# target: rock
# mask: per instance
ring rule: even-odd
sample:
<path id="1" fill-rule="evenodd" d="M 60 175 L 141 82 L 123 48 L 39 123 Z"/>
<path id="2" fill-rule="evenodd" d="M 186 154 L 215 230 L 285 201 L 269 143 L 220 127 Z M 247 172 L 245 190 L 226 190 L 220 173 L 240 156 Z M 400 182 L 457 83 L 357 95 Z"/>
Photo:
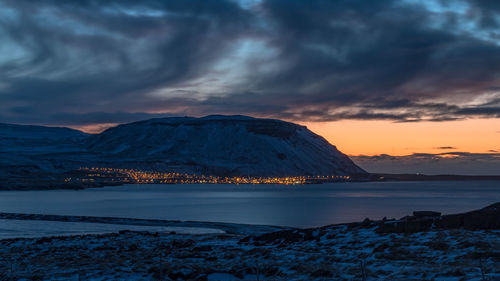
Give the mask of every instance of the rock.
<path id="1" fill-rule="evenodd" d="M 178 239 L 176 240 L 172 240 L 170 243 L 172 248 L 187 248 L 193 246 L 195 243 L 195 241 L 191 239 Z"/>
<path id="2" fill-rule="evenodd" d="M 372 222 L 369 218 L 365 218 L 361 224 L 363 226 L 369 226 L 373 223 Z"/>
<path id="3" fill-rule="evenodd" d="M 201 252 L 212 251 L 213 249 L 213 247 L 209 245 L 201 245 L 203 246 L 198 246 L 193 248 L 191 251 L 194 252 Z"/>
<path id="4" fill-rule="evenodd" d="M 478 229 L 500 229 L 500 202 L 489 206 L 480 210 L 467 213 L 464 214 L 464 228 L 473 230 Z"/>
<path id="5" fill-rule="evenodd" d="M 318 269 L 310 274 L 311 276 L 316 278 L 325 277 L 329 278 L 333 277 L 333 273 L 331 271 L 324 269 Z"/>
<path id="6" fill-rule="evenodd" d="M 500 229 L 500 203 L 496 203 L 482 209 L 469 212 L 461 214 L 449 215 L 443 216 L 439 226 L 449 229 L 452 228 L 458 228 L 462 227 L 469 230 L 494 229 Z"/>
<path id="7" fill-rule="evenodd" d="M 453 215 L 447 215 L 443 216 L 439 222 L 438 226 L 441 228 L 450 229 L 460 228 L 463 227 L 463 214 L 457 214 Z"/>
<path id="8" fill-rule="evenodd" d="M 440 212 L 428 211 L 414 211 L 413 214 L 413 216 L 418 217 L 440 217 L 441 215 L 441 213 Z"/>
<path id="9" fill-rule="evenodd" d="M 381 233 L 412 233 L 425 231 L 429 231 L 433 225 L 435 219 L 431 218 L 424 218 L 420 219 L 402 220 L 396 221 L 392 221 L 382 222 L 376 230 L 376 232 Z"/>
<path id="10" fill-rule="evenodd" d="M 240 243 L 248 243 L 252 240 L 254 245 L 266 245 L 287 244 L 299 242 L 310 241 L 314 240 L 318 241 L 321 233 L 315 233 L 315 229 L 295 229 L 293 230 L 286 230 L 274 232 L 266 233 L 261 235 L 255 236 L 249 236 L 244 238 L 240 240 Z"/>
<path id="11" fill-rule="evenodd" d="M 390 247 L 389 246 L 387 243 L 383 243 L 379 245 L 372 250 L 372 253 L 381 252 L 383 252 Z"/>
<path id="12" fill-rule="evenodd" d="M 406 216 L 396 221 L 383 221 L 379 222 L 379 227 L 375 230 L 380 233 L 409 233 L 427 231 L 434 228 L 437 229 L 450 229 L 463 228 L 469 230 L 485 230 L 500 229 L 500 203 L 496 203 L 482 209 L 460 214 L 456 214 L 440 216 L 440 212 L 426 211 L 418 211 L 414 212 L 414 216 Z"/>

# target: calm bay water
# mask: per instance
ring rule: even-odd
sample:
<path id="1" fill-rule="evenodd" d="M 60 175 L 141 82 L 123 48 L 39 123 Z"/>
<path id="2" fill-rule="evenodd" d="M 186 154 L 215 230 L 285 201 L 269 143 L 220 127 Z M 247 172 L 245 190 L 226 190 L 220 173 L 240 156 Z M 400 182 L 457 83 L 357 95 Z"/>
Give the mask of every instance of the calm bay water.
<path id="1" fill-rule="evenodd" d="M 463 182 L 390 182 L 340 183 L 316 185 L 296 185 L 292 186 L 278 185 L 129 185 L 76 191 L 70 190 L 40 191 L 0 191 L 0 212 L 36 213 L 45 214 L 103 216 L 163 219 L 227 222 L 305 227 L 319 226 L 336 223 L 359 221 L 367 217 L 374 219 L 389 218 L 397 218 L 410 214 L 415 210 L 432 210 L 447 213 L 462 212 L 483 207 L 500 201 L 500 181 L 467 181 Z"/>

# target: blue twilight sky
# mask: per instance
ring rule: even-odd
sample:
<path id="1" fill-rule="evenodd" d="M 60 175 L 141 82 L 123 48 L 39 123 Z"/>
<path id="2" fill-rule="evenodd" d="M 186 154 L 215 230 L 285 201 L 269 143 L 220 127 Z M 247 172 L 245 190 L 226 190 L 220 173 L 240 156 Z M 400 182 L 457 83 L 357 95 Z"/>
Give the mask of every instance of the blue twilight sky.
<path id="1" fill-rule="evenodd" d="M 0 0 L 0 122 L 30 124 L 61 125 L 98 130 L 109 125 L 154 117 L 178 115 L 237 114 L 277 118 L 303 123 L 351 120 L 382 120 L 390 122 L 442 122 L 472 119 L 499 119 L 500 113 L 500 1 L 484 0 L 382 0 L 378 1 L 358 0 L 234 0 L 133 1 L 129 0 L 42 0 L 36 1 Z M 484 150 L 499 149 L 485 146 Z"/>

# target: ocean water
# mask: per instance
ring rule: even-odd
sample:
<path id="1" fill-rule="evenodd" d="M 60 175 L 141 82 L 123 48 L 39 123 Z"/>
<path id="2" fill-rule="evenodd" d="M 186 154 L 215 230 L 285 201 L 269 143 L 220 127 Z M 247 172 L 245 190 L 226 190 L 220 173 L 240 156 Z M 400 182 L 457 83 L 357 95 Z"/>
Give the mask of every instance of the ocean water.
<path id="1" fill-rule="evenodd" d="M 473 210 L 500 201 L 500 181 L 477 181 L 443 182 L 386 182 L 340 183 L 313 185 L 196 185 L 130 185 L 80 190 L 28 191 L 0 191 L 0 212 L 8 212 L 71 215 L 104 216 L 158 219 L 204 221 L 275 225 L 299 227 L 311 227 L 345 222 L 360 221 L 364 219 L 399 218 L 409 214 L 416 210 L 427 210 L 438 211 L 446 214 Z"/>

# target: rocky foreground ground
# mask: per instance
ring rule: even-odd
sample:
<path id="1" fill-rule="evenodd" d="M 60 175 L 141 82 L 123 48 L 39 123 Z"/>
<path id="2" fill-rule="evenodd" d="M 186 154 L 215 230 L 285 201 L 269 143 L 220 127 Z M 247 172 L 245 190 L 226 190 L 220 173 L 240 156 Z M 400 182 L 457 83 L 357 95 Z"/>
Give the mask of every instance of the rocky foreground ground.
<path id="1" fill-rule="evenodd" d="M 445 217 L 429 213 L 422 213 L 396 221 L 371 221 L 309 229 L 294 229 L 258 234 L 247 235 L 241 234 L 181 235 L 174 233 L 123 232 L 112 234 L 26 239 L 12 239 L 0 240 L 0 280 L 447 280 L 500 280 L 500 203 L 478 211 L 449 217 L 456 225 L 444 225 Z"/>

